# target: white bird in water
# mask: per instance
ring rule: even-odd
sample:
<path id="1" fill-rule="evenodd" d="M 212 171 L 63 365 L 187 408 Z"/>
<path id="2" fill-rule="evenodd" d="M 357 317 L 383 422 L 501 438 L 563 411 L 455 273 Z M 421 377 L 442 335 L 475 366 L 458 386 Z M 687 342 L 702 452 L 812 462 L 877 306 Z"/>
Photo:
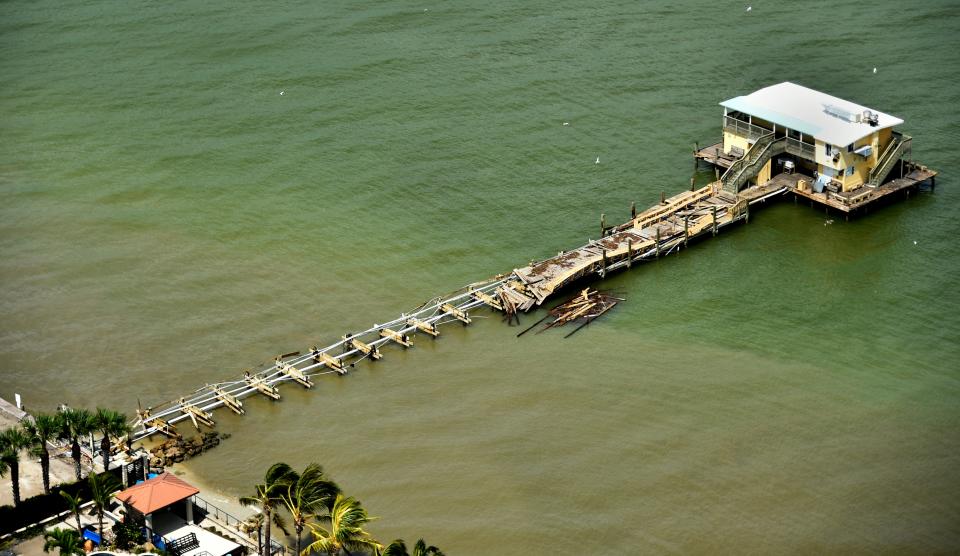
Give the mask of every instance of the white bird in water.
<path id="1" fill-rule="evenodd" d="M 917 245 L 918 243 L 915 239 L 913 242 L 914 245 Z"/>
<path id="2" fill-rule="evenodd" d="M 752 10 L 752 6 L 747 6 L 746 8 L 746 12 L 751 12 Z"/>
<path id="3" fill-rule="evenodd" d="M 833 222 L 833 220 L 831 219 L 829 219 L 824 222 L 824 226 L 831 225 Z"/>
<path id="4" fill-rule="evenodd" d="M 599 164 L 600 162 L 600 158 L 598 155 L 595 161 L 595 164 Z"/>
<path id="5" fill-rule="evenodd" d="M 569 126 L 569 122 L 563 122 L 562 125 L 565 126 Z"/>
<path id="6" fill-rule="evenodd" d="M 283 96 L 285 91 L 280 91 L 280 96 Z"/>
<path id="7" fill-rule="evenodd" d="M 875 66 L 873 69 L 873 73 L 875 74 L 877 73 L 877 69 Z"/>

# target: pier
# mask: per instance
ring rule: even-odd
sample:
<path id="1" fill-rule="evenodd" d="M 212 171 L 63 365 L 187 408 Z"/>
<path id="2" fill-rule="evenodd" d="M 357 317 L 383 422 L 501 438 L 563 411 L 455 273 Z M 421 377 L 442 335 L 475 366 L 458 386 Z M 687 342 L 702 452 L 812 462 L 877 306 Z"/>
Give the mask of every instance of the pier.
<path id="1" fill-rule="evenodd" d="M 633 204 L 629 221 L 609 227 L 603 214 L 596 239 L 588 239 L 584 245 L 433 299 L 415 309 L 360 331 L 348 331 L 329 345 L 276 356 L 272 363 L 214 384 L 208 384 L 174 400 L 139 409 L 132 425 L 134 442 L 156 434 L 179 438 L 177 424 L 187 421 L 198 430 L 215 427 L 213 410 L 224 408 L 244 416 L 243 400 L 254 395 L 280 401 L 280 386 L 289 382 L 304 389 L 320 389 L 315 379 L 322 375 L 343 375 L 364 360 L 389 359 L 388 349 L 412 349 L 418 335 L 438 338 L 442 324 L 457 323 L 467 327 L 472 321 L 470 311 L 484 307 L 504 313 L 509 321 L 541 305 L 576 282 L 594 279 L 678 252 L 696 240 L 716 236 L 723 228 L 739 222 L 749 222 L 752 207 L 775 197 L 790 195 L 847 216 L 864 213 L 881 201 L 907 196 L 927 183 L 933 190 L 937 172 L 912 160 L 912 138 L 891 129 L 902 120 L 790 83 L 784 83 L 724 102 L 723 142 L 694 150 L 695 165 L 705 162 L 713 166 L 716 180 L 702 187 L 694 187 L 669 197 L 662 191 L 659 202 L 638 213 Z M 775 121 L 791 109 L 796 112 L 786 120 L 794 129 Z M 603 303 L 591 320 L 613 306 Z M 575 310 L 567 320 L 580 316 Z"/>

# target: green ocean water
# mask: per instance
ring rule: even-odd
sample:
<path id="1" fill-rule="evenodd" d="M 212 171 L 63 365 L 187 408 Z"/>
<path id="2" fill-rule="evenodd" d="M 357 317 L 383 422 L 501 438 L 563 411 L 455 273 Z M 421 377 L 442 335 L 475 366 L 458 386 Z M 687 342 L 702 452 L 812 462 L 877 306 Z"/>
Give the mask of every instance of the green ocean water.
<path id="1" fill-rule="evenodd" d="M 786 79 L 897 115 L 914 138 L 914 157 L 940 171 L 937 188 L 851 222 L 785 201 L 753 213 L 750 221 L 683 252 L 599 283 L 628 299 L 614 311 L 568 340 L 559 332 L 520 337 L 491 312 L 468 328 L 454 327 L 341 378 L 324 377 L 311 393 L 284 386 L 281 404 L 250 399 L 246 417 L 216 414 L 231 439 L 190 465 L 212 485 L 234 495 L 246 492 L 272 462 L 319 463 L 379 519 L 370 529 L 382 540 L 423 537 L 449 554 L 828 553 L 944 553 L 960 551 L 960 256 L 956 148 L 960 140 L 960 4 L 950 1 L 853 3 L 743 2 L 279 2 L 41 2 L 0 2 L 0 397 L 20 393 L 32 409 L 102 404 L 131 411 L 237 374 L 241 368 L 387 320 L 438 294 L 581 244 L 597 234 L 600 212 L 612 223 L 689 184 L 692 144 L 719 140 L 720 101 Z"/>

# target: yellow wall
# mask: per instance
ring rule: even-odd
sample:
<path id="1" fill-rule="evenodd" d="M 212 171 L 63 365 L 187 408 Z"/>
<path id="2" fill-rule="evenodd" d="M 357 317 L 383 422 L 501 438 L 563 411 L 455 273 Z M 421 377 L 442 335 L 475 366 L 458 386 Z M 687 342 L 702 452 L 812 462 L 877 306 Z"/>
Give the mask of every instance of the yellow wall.
<path id="1" fill-rule="evenodd" d="M 748 141 L 747 137 L 740 136 L 724 130 L 723 137 L 723 149 L 725 153 L 729 153 L 732 147 L 736 146 L 740 148 L 745 152 L 749 150 L 753 143 Z"/>
<path id="2" fill-rule="evenodd" d="M 878 138 L 879 149 L 875 149 L 878 157 L 882 152 L 889 144 L 892 138 L 893 130 L 892 128 L 886 128 L 882 130 L 875 134 Z"/>
<path id="3" fill-rule="evenodd" d="M 816 141 L 816 156 L 820 173 L 826 173 L 824 167 L 834 168 L 838 174 L 834 179 L 842 183 L 842 191 L 848 191 L 858 188 L 869 179 L 869 172 L 875 165 L 881 150 L 879 134 L 876 132 L 854 143 L 854 149 L 869 145 L 872 149 L 871 156 L 865 157 L 847 151 L 847 146 L 834 145 L 831 157 L 826 156 L 826 145 L 821 141 Z M 833 156 L 836 152 L 839 147 L 840 156 L 837 162 L 833 162 Z M 846 175 L 850 166 L 854 167 L 853 175 Z"/>
<path id="4" fill-rule="evenodd" d="M 771 179 L 771 171 L 772 167 L 773 159 L 767 161 L 767 162 L 759 172 L 757 175 L 756 184 L 761 185 L 765 183 Z"/>

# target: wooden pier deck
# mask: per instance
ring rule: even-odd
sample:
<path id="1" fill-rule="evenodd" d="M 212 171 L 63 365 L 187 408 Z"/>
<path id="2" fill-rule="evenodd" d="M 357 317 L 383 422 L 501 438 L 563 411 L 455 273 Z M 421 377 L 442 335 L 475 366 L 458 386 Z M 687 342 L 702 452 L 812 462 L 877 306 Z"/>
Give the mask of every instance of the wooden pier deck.
<path id="1" fill-rule="evenodd" d="M 578 249 L 562 252 L 556 256 L 515 270 L 497 290 L 502 299 L 510 299 L 519 310 L 526 310 L 542 303 L 551 295 L 571 283 L 591 274 L 602 278 L 612 271 L 670 254 L 686 246 L 690 240 L 709 234 L 716 235 L 721 228 L 749 217 L 749 206 L 766 198 L 784 193 L 789 188 L 787 184 L 748 189 L 736 195 L 722 191 L 721 182 L 717 181 L 699 189 L 684 192 L 662 201 L 637 215 L 625 224 L 613 227 L 600 239 L 592 240 Z"/>
<path id="2" fill-rule="evenodd" d="M 715 144 L 701 148 L 695 148 L 694 153 L 695 159 L 702 160 L 725 169 L 729 168 L 739 158 L 732 154 L 723 153 L 723 143 L 722 141 Z"/>
<path id="3" fill-rule="evenodd" d="M 901 178 L 897 178 L 875 187 L 865 186 L 852 191 L 844 192 L 833 192 L 829 191 L 815 192 L 808 188 L 802 189 L 797 187 L 797 178 L 803 179 L 809 184 L 813 182 L 813 177 L 797 174 L 784 178 L 784 174 L 776 176 L 770 181 L 779 180 L 793 181 L 792 193 L 844 213 L 852 213 L 886 197 L 899 193 L 909 194 L 911 190 L 916 189 L 922 183 L 929 181 L 932 185 L 937 175 L 936 171 L 920 165 L 912 165 Z"/>

